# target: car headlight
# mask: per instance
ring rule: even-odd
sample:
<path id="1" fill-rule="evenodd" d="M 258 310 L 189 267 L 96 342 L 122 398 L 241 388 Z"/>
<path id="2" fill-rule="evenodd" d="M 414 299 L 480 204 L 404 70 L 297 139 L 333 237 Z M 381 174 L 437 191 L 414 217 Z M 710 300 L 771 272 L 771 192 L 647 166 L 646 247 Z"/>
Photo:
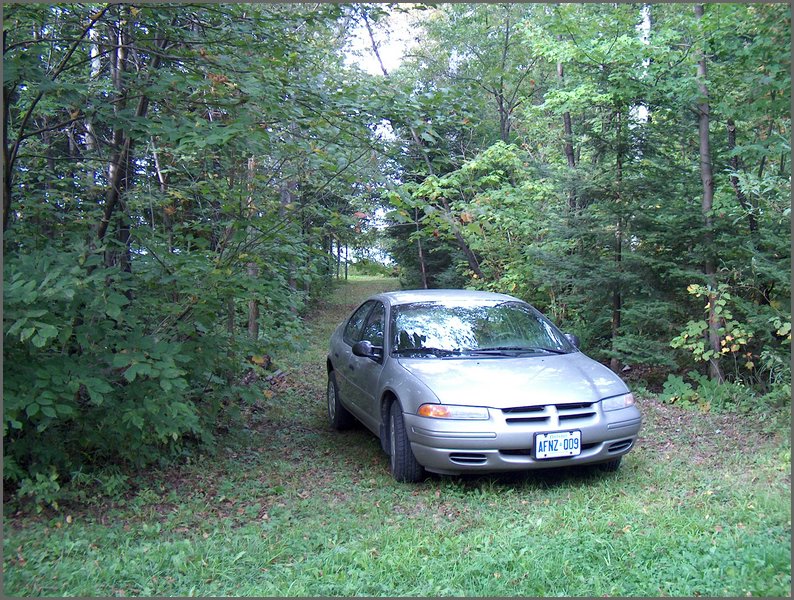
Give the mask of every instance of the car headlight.
<path id="1" fill-rule="evenodd" d="M 430 404 L 425 404 L 420 406 L 417 412 L 419 416 L 444 419 L 475 419 L 486 420 L 490 417 L 486 407 L 474 407 L 454 405 Z"/>
<path id="2" fill-rule="evenodd" d="M 609 398 L 602 400 L 602 407 L 604 411 L 611 411 L 625 408 L 635 404 L 635 400 L 633 394 L 629 392 L 629 393 Z"/>

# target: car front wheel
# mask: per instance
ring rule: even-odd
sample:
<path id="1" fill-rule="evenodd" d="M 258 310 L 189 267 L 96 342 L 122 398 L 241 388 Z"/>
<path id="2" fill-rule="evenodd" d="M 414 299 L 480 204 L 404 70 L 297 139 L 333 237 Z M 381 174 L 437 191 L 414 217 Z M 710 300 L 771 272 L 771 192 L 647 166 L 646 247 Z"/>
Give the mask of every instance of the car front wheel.
<path id="1" fill-rule="evenodd" d="M 327 394 L 327 400 L 328 416 L 330 424 L 335 430 L 342 430 L 352 426 L 354 418 L 350 412 L 341 404 L 339 397 L 339 390 L 334 371 L 330 371 L 328 375 Z"/>
<path id="2" fill-rule="evenodd" d="M 401 407 L 398 401 L 394 401 L 390 407 L 388 432 L 389 436 L 390 464 L 391 474 L 397 482 L 413 483 L 421 481 L 424 476 L 424 468 L 417 462 L 412 450 L 407 436 Z"/>

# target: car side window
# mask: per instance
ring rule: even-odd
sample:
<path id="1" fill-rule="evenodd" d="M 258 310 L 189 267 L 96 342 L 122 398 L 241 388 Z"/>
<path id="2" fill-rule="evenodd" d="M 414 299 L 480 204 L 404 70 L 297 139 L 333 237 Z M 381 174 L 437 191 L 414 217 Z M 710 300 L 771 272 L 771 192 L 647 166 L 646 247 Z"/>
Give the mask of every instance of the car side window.
<path id="1" fill-rule="evenodd" d="M 360 340 L 360 334 L 367 316 L 377 302 L 374 301 L 367 301 L 353 313 L 344 329 L 343 336 L 344 340 L 351 345 Z"/>
<path id="2" fill-rule="evenodd" d="M 379 347 L 383 347 L 385 322 L 385 308 L 383 304 L 379 302 L 373 309 L 368 318 L 360 339 L 368 341 L 374 346 Z"/>

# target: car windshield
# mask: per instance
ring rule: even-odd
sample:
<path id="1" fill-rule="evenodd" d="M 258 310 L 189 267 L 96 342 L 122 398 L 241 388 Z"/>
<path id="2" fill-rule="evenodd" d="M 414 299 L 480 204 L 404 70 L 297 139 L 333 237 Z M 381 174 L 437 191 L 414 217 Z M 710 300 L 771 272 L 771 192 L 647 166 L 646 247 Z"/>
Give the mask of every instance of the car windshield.
<path id="1" fill-rule="evenodd" d="M 531 306 L 520 302 L 489 302 L 478 301 L 457 303 L 435 302 L 420 302 L 396 306 L 393 311 L 392 330 L 394 334 L 392 344 L 393 354 L 414 357 L 443 358 L 454 356 L 512 356 L 530 354 L 563 354 L 576 350 L 556 327 Z"/>

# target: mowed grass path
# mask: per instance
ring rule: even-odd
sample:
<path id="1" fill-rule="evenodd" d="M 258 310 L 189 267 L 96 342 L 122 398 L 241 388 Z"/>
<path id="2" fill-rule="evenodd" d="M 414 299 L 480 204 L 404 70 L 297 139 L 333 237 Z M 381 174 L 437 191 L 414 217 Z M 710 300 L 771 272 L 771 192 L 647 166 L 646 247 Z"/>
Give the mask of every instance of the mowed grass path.
<path id="1" fill-rule="evenodd" d="M 325 416 L 325 350 L 332 328 L 370 292 L 397 288 L 396 280 L 357 279 L 338 289 L 311 321 L 309 346 L 301 355 L 275 357 L 288 378 L 245 412 L 247 425 L 214 453 L 170 469 L 139 474 L 124 496 L 88 507 L 65 506 L 61 512 L 35 516 L 6 512 L 4 520 L 4 591 L 6 595 L 283 596 L 791 596 L 790 434 L 751 419 L 695 413 L 640 398 L 645 420 L 640 443 L 614 475 L 582 469 L 548 471 L 517 476 L 431 477 L 419 485 L 395 484 L 376 439 L 362 428 L 343 433 L 330 431 Z"/>

